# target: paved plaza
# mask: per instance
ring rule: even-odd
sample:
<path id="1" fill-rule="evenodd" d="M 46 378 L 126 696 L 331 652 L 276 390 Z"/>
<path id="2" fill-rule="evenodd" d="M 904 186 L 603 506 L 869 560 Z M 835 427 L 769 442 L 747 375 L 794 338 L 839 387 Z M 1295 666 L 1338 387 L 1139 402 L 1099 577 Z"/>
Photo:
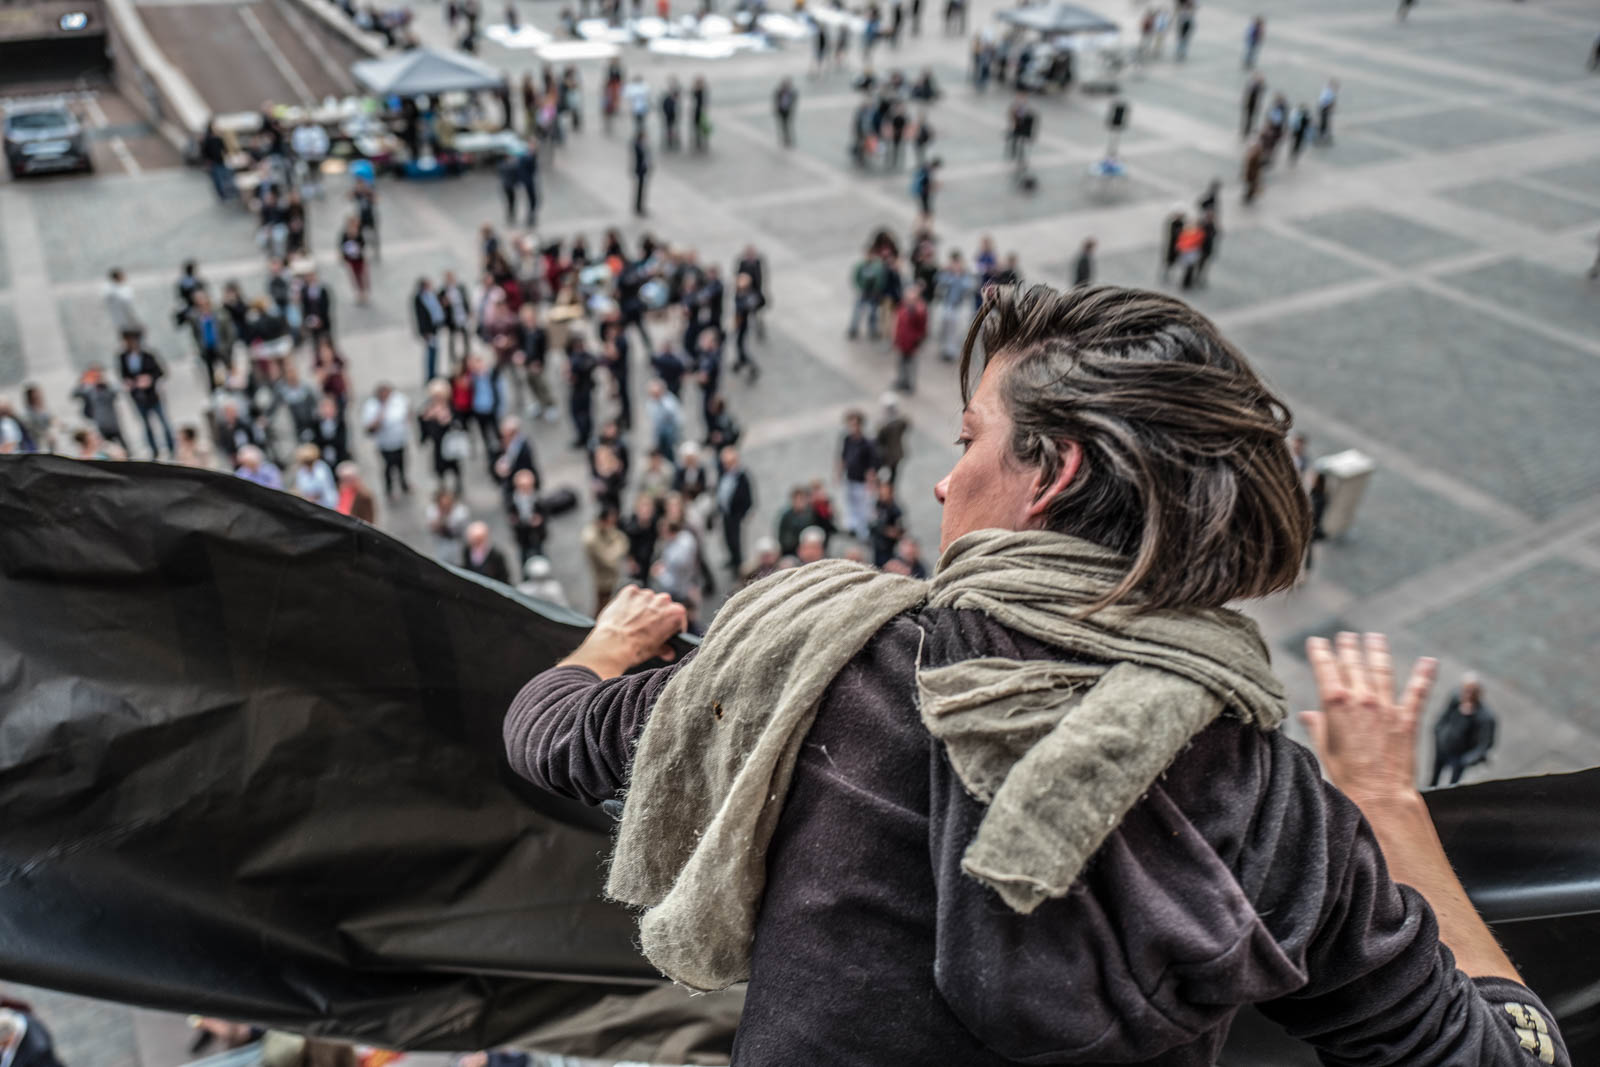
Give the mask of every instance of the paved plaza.
<path id="1" fill-rule="evenodd" d="M 1098 238 L 1097 281 L 1158 288 L 1163 221 L 1175 203 L 1191 204 L 1212 177 L 1225 181 L 1219 258 L 1194 298 L 1285 395 L 1316 456 L 1358 447 L 1378 465 L 1352 531 L 1318 547 L 1313 575 L 1297 590 L 1251 606 L 1301 707 L 1313 696 L 1300 648 L 1303 637 L 1351 627 L 1389 631 L 1400 655 L 1439 655 L 1445 679 L 1477 669 L 1501 724 L 1493 760 L 1468 778 L 1573 770 L 1600 762 L 1600 284 L 1585 280 L 1600 229 L 1600 77 L 1584 67 L 1600 23 L 1593 0 L 1423 0 L 1402 25 L 1391 0 L 1202 0 L 1189 62 L 1161 59 L 1122 80 L 1133 124 L 1121 147 L 1129 177 L 1106 186 L 1087 171 L 1105 149 L 1105 96 L 1041 97 L 1036 193 L 1014 191 L 1001 150 L 1008 92 L 977 93 L 964 81 L 968 41 L 940 36 L 935 3 L 919 37 L 877 53 L 876 69 L 932 67 L 946 93 L 930 112 L 945 166 L 936 203 L 940 247 L 972 253 L 983 234 L 1019 256 L 1025 279 L 1065 286 L 1081 239 Z M 633 220 L 625 118 L 608 138 L 595 115 L 600 68 L 584 67 L 586 128 L 542 165 L 541 237 L 654 234 L 726 267 L 747 243 L 767 257 L 770 301 L 759 383 L 723 376 L 759 497 L 745 540 L 769 532 L 792 484 L 830 475 L 843 412 L 855 406 L 873 412 L 893 373 L 888 346 L 846 341 L 851 269 L 872 227 L 907 233 L 915 214 L 908 173 L 856 172 L 846 154 L 854 69 L 810 78 L 808 45 L 706 65 L 626 53 L 654 85 L 704 72 L 711 84 L 712 150 L 704 156 L 658 154 L 646 221 Z M 170 360 L 168 408 L 177 423 L 196 421 L 203 397 L 190 344 L 171 329 L 172 285 L 181 259 L 196 257 L 213 288 L 234 277 L 259 292 L 264 272 L 245 213 L 216 204 L 201 173 L 151 169 L 142 174 L 0 185 L 0 395 L 36 380 L 61 415 L 79 370 L 112 357 L 112 331 L 98 294 L 107 267 L 128 270 L 157 351 Z M 344 207 L 340 182 L 312 212 L 317 262 L 335 287 L 337 331 L 360 395 L 385 378 L 419 393 L 422 354 L 409 326 L 409 293 L 419 274 L 475 273 L 478 225 L 504 221 L 496 178 L 483 174 L 428 184 L 382 183 L 382 250 L 371 307 L 358 307 L 332 250 Z M 1333 142 L 1273 168 L 1255 205 L 1239 203 L 1240 40 L 1257 9 L 1269 13 L 1260 65 L 1269 89 L 1309 105 L 1329 75 L 1342 83 Z M 915 424 L 900 482 L 912 532 L 933 552 L 940 516 L 930 488 L 954 460 L 959 401 L 953 371 L 926 348 L 908 413 Z M 565 420 L 536 431 L 546 485 L 586 485 L 586 465 Z M 548 549 L 575 605 L 591 602 L 576 516 L 556 520 Z M 785 74 L 800 87 L 795 148 L 778 146 L 769 98 Z M 379 524 L 421 548 L 424 493 L 379 509 Z M 499 494 L 474 460 L 466 496 L 475 513 L 499 519 Z M 485 40 L 479 55 L 518 74 L 536 63 Z M 444 43 L 441 5 L 419 4 L 418 19 L 431 43 Z M 553 31 L 557 5 L 519 0 L 524 16 Z M 1126 0 L 1089 4 L 1132 27 L 1137 13 Z M 419 491 L 432 483 L 421 451 L 410 463 Z M 363 440 L 359 458 L 375 482 L 378 458 Z M 997 7 L 978 3 L 969 27 L 983 26 Z M 721 577 L 722 545 L 714 535 L 707 553 Z"/>

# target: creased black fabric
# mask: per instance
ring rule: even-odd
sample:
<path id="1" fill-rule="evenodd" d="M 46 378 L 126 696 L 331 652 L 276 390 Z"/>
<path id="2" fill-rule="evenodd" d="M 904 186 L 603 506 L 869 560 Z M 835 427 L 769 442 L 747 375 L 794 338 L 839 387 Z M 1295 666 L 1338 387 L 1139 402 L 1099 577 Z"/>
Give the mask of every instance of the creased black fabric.
<path id="1" fill-rule="evenodd" d="M 89 464 L 51 457 L 0 457 L 0 977 L 77 992 L 415 1047 L 477 1048 L 658 978 L 633 948 L 631 919 L 600 896 L 609 818 L 531 787 L 506 768 L 499 732 L 504 709 L 524 680 L 578 644 L 584 619 L 449 571 L 369 526 L 234 477 L 153 464 Z M 542 971 L 598 981 L 537 980 Z"/>
<path id="2" fill-rule="evenodd" d="M 441 567 L 370 527 L 225 475 L 143 463 L 97 464 L 46 457 L 0 457 L 0 977 L 178 1011 L 199 1011 L 405 1047 L 476 1048 L 577 1016 L 655 976 L 633 949 L 631 918 L 599 899 L 608 818 L 517 780 L 504 763 L 501 717 L 520 687 L 578 643 L 584 620 Z M 1559 1019 L 1575 1063 L 1600 1063 L 1593 946 L 1600 935 L 1600 837 L 1590 831 L 1600 803 L 1600 771 L 1457 788 L 1429 797 L 1454 861 L 1529 980 Z M 1240 1021 L 1220 1062 L 1281 1065 L 1299 1061 L 1270 1042 L 1268 1026 Z M 882 991 L 847 957 L 817 980 L 845 978 L 869 1002 Z"/>

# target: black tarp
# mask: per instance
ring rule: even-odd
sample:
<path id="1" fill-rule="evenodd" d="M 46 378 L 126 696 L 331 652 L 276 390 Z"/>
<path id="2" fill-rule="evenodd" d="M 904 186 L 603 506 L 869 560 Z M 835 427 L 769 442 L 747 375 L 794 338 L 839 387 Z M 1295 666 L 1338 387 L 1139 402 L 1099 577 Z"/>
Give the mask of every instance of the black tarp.
<path id="1" fill-rule="evenodd" d="M 631 918 L 598 896 L 609 822 L 602 815 L 536 791 L 509 773 L 500 747 L 500 716 L 519 685 L 577 644 L 585 620 L 443 567 L 366 525 L 230 476 L 147 463 L 83 463 L 52 457 L 0 457 L 0 977 L 165 1009 L 243 1019 L 400 1047 L 466 1049 L 494 1044 L 654 989 L 655 973 L 634 949 Z M 1562 1020 L 1577 1063 L 1600 1062 L 1600 833 L 1600 771 L 1466 786 L 1429 795 L 1453 861 L 1528 978 Z M 1270 1036 L 1244 1025 L 1231 1049 L 1270 1047 Z M 1251 1050 L 1224 1063 L 1290 1063 L 1290 1058 Z"/>

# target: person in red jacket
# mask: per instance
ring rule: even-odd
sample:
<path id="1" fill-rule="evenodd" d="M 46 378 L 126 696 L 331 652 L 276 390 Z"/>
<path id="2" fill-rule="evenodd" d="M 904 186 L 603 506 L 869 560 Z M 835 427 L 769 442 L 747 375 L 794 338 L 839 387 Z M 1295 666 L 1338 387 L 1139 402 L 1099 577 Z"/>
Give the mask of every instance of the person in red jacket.
<path id="1" fill-rule="evenodd" d="M 914 285 L 902 302 L 897 314 L 893 337 L 893 345 L 899 357 L 897 376 L 893 388 L 908 393 L 914 392 L 914 362 L 917 351 L 927 335 L 928 329 L 927 305 L 924 298 L 923 285 L 919 282 Z"/>

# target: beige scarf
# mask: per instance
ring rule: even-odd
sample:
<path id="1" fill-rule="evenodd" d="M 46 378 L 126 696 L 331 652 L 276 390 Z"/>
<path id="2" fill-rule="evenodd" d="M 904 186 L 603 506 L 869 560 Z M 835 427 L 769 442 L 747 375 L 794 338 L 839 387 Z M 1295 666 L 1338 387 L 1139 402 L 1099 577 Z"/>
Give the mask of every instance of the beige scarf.
<path id="1" fill-rule="evenodd" d="M 638 745 L 606 890 L 612 898 L 645 910 L 640 921 L 642 950 L 666 976 L 698 990 L 715 990 L 748 978 L 751 943 L 765 882 L 766 854 L 803 743 L 829 683 L 888 620 L 922 606 L 979 610 L 1004 626 L 1096 663 L 981 658 L 916 673 L 921 721 L 942 742 L 963 785 L 989 807 L 963 857 L 963 871 L 989 886 L 1018 913 L 1067 893 L 1087 860 L 1183 748 L 1225 708 L 1265 730 L 1284 718 L 1284 694 L 1254 623 L 1232 610 L 1137 612 L 1123 605 L 1081 615 L 1119 581 L 1126 561 L 1082 540 L 1048 532 L 984 530 L 965 535 L 948 548 L 929 583 L 831 559 L 774 575 L 736 594 L 720 610 L 695 657 L 664 687 Z"/>

